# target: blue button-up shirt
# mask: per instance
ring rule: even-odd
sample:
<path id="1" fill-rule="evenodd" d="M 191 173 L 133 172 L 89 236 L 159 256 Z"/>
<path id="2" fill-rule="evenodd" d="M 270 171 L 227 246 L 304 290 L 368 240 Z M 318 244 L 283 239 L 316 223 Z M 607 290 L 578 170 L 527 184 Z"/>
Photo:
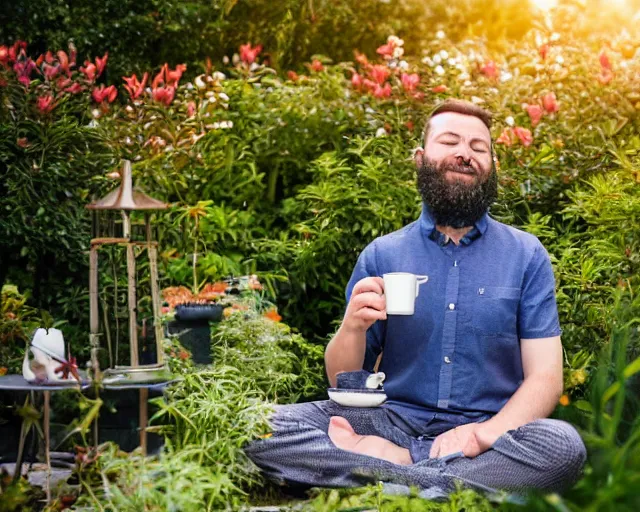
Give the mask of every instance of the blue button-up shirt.
<path id="1" fill-rule="evenodd" d="M 459 424 L 487 419 L 501 409 L 524 380 L 519 340 L 556 336 L 561 333 L 555 297 L 553 272 L 548 254 L 536 237 L 496 221 L 485 214 L 457 246 L 437 229 L 428 207 L 424 206 L 418 220 L 393 233 L 378 238 L 366 247 L 360 255 L 347 287 L 346 296 L 348 302 L 355 284 L 363 278 L 391 272 L 406 272 L 429 276 L 428 282 L 421 285 L 415 306 L 415 314 L 409 316 L 389 315 L 385 321 L 378 321 L 368 329 L 364 368 L 371 372 L 378 356 L 382 352 L 379 370 L 386 373 L 384 388 L 389 398 L 386 404 L 425 433 L 431 431 L 430 425 L 440 431 Z"/>

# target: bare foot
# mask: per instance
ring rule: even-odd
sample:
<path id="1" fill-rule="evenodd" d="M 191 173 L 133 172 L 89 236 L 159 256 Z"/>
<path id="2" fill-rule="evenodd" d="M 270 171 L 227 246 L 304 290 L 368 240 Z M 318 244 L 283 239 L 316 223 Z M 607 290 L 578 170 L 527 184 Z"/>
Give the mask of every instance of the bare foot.
<path id="1" fill-rule="evenodd" d="M 355 432 L 349 423 L 345 418 L 337 416 L 333 416 L 330 420 L 328 431 L 329 438 L 338 448 L 355 453 L 361 454 L 389 461 L 398 464 L 407 465 L 412 463 L 409 451 L 379 436 L 366 435 L 360 435 Z"/>

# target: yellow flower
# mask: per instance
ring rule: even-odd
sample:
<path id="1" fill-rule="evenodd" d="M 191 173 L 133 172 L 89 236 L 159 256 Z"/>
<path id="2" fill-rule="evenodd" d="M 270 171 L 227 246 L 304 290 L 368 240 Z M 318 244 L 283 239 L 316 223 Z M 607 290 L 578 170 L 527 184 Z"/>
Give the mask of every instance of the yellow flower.
<path id="1" fill-rule="evenodd" d="M 568 396 L 567 394 L 563 394 L 560 398 L 559 401 L 560 405 L 565 406 L 565 407 L 569 405 L 570 401 Z"/>

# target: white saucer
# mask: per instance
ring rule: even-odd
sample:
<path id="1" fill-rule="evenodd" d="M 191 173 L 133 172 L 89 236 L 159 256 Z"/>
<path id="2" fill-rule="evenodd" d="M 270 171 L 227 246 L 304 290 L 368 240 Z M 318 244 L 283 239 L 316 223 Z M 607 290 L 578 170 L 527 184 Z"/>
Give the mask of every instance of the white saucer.
<path id="1" fill-rule="evenodd" d="M 328 388 L 328 392 L 329 398 L 340 405 L 354 407 L 375 407 L 380 405 L 386 401 L 387 396 L 384 390 L 369 390 L 365 389 L 359 390 L 332 388 Z"/>

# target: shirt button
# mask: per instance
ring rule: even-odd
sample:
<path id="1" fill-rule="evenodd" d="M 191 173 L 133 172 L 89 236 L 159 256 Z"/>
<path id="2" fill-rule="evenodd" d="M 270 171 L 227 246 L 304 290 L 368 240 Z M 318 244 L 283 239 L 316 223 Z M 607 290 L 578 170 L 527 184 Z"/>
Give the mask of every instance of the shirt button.
<path id="1" fill-rule="evenodd" d="M 449 307 L 450 310 L 454 310 L 455 309 L 455 305 L 454 303 L 450 303 L 448 307 Z"/>
<path id="2" fill-rule="evenodd" d="M 451 361 L 449 357 L 447 356 L 445 356 L 444 359 L 445 363 L 449 364 L 450 362 L 451 364 Z"/>

